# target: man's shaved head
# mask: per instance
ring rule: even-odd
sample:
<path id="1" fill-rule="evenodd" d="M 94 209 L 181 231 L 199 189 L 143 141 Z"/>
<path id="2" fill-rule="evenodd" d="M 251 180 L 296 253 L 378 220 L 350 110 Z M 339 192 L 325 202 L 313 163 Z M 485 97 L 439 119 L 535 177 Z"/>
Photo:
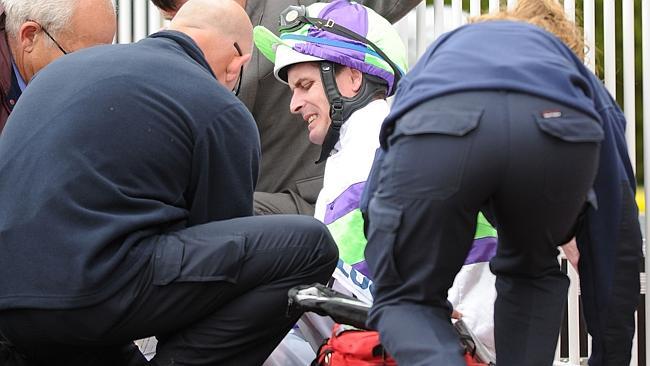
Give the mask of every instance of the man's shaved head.
<path id="1" fill-rule="evenodd" d="M 249 60 L 252 49 L 252 25 L 247 14 L 241 6 L 233 0 L 189 0 L 181 7 L 172 20 L 169 29 L 182 32 L 190 36 L 202 50 L 206 59 L 220 82 L 231 88 L 233 72 L 236 80 L 240 75 L 239 69 Z M 241 49 L 243 56 L 238 56 L 237 47 Z"/>
<path id="2" fill-rule="evenodd" d="M 154 5 L 159 8 L 164 18 L 169 20 L 172 19 L 177 12 L 188 0 L 151 0 Z M 246 0 L 233 0 L 245 9 L 247 2 Z"/>
<path id="3" fill-rule="evenodd" d="M 186 32 L 203 31 L 210 32 L 214 32 L 222 38 L 226 38 L 239 43 L 240 47 L 248 54 L 252 49 L 252 25 L 246 13 L 240 5 L 232 0 L 190 0 L 181 7 L 173 19 L 170 25 L 170 29 Z"/>

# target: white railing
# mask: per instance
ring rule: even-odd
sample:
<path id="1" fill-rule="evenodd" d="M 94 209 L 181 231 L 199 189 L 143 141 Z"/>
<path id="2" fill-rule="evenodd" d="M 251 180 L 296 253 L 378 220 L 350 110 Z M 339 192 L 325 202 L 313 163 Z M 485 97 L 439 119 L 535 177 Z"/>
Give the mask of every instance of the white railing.
<path id="1" fill-rule="evenodd" d="M 116 39 L 116 43 L 129 43 L 137 41 L 161 29 L 164 25 L 164 21 L 156 7 L 148 0 L 116 0 L 118 12 L 118 27 Z"/>
<path id="2" fill-rule="evenodd" d="M 591 70 L 597 70 L 611 94 L 617 96 L 617 85 L 623 87 L 617 98 L 628 120 L 626 136 L 632 161 L 635 167 L 636 136 L 635 119 L 637 114 L 636 97 L 644 91 L 642 101 L 643 140 L 650 142 L 650 0 L 638 0 L 636 9 L 641 13 L 635 15 L 635 0 L 584 0 L 582 9 L 576 9 L 576 0 L 563 0 L 563 6 L 568 16 L 584 28 L 586 50 L 585 63 Z M 517 0 L 469 0 L 469 8 L 463 8 L 461 0 L 446 1 L 452 5 L 446 9 L 444 0 L 433 0 L 433 7 L 427 7 L 424 2 L 415 9 L 413 14 L 398 23 L 397 27 L 408 45 L 410 55 L 409 60 L 413 64 L 431 42 L 444 32 L 463 24 L 467 15 L 475 16 L 487 11 L 495 11 L 504 7 L 513 8 Z M 118 0 L 118 34 L 116 39 L 117 43 L 128 43 L 136 41 L 160 29 L 165 25 L 157 9 L 147 0 Z M 558 344 L 563 342 L 568 351 L 561 354 L 559 344 L 555 364 L 565 366 L 576 366 L 581 364 L 591 351 L 589 337 L 586 354 L 581 354 L 578 274 L 567 265 L 571 284 L 569 291 L 567 320 L 568 336 L 561 338 Z M 639 366 L 639 354 L 645 356 L 645 365 L 650 366 L 650 359 L 645 353 L 650 347 L 650 337 L 646 336 L 643 344 L 639 345 L 635 336 L 631 366 Z M 644 170 L 644 182 L 650 182 L 650 149 L 643 145 L 643 165 L 649 168 Z M 637 71 L 635 67 L 635 55 L 642 54 L 642 83 L 637 83 Z M 616 20 L 621 21 L 622 41 L 617 44 L 616 35 Z M 648 274 L 642 273 L 642 294 L 644 294 Z M 634 24 L 642 23 L 641 32 L 645 37 L 635 32 Z M 596 31 L 603 29 L 603 41 L 596 40 Z M 622 66 L 616 63 L 617 50 L 622 53 Z M 644 308 L 645 319 L 650 319 L 650 305 Z M 645 220 L 645 233 L 650 233 L 650 220 Z M 602 13 L 602 24 L 596 22 L 597 11 Z M 635 48 L 638 39 L 642 39 L 642 49 Z M 616 17 L 617 3 L 621 11 L 620 18 Z M 599 58 L 596 50 L 602 50 L 603 56 Z M 650 268 L 650 262 L 646 256 L 646 268 Z M 646 192 L 646 202 L 650 202 L 648 198 L 650 188 Z M 639 325 L 645 329 L 645 324 Z"/>

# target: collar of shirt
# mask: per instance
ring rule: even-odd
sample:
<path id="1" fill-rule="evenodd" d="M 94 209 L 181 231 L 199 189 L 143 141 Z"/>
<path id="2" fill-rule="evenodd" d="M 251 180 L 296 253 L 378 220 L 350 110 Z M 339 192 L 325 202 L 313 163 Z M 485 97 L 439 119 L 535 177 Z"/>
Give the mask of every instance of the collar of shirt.
<path id="1" fill-rule="evenodd" d="M 14 61 L 12 59 L 12 65 L 13 71 L 16 77 L 17 82 L 18 80 L 18 85 L 22 93 L 26 87 L 26 83 L 19 71 Z"/>

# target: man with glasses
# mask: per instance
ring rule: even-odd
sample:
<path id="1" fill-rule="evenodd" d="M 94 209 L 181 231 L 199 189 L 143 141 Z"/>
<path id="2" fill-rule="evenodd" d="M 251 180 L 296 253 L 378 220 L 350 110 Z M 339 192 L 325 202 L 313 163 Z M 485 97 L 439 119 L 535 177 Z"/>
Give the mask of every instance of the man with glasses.
<path id="1" fill-rule="evenodd" d="M 146 362 L 132 340 L 154 336 L 160 341 L 150 365 L 261 365 L 301 314 L 286 315 L 287 291 L 295 285 L 328 281 L 339 257 L 336 247 L 325 226 L 311 217 L 293 215 L 251 216 L 259 159 L 259 138 L 252 116 L 232 92 L 252 51 L 252 26 L 243 9 L 232 1 L 189 0 L 168 28 L 133 44 L 108 45 L 75 52 L 48 66 L 34 79 L 16 107 L 0 139 L 0 348 L 9 343 L 33 364 L 136 366 Z"/>
<path id="2" fill-rule="evenodd" d="M 240 98 L 252 113 L 256 121 L 260 134 L 262 153 L 260 177 L 255 198 L 255 214 L 298 213 L 313 216 L 316 199 L 323 185 L 324 164 L 314 164 L 320 153 L 320 146 L 310 143 L 305 134 L 299 117 L 292 115 L 287 107 L 290 103 L 291 95 L 282 84 L 277 83 L 273 75 L 273 64 L 254 49 L 250 65 L 243 76 Z M 244 7 L 252 23 L 275 30 L 281 12 L 291 5 L 310 5 L 320 1 L 314 0 L 233 0 Z M 366 0 L 358 2 L 372 9 L 391 22 L 396 22 L 423 0 Z M 152 0 L 166 18 L 171 18 L 187 0 Z"/>
<path id="3" fill-rule="evenodd" d="M 26 86 L 37 72 L 60 56 L 90 46 L 112 42 L 116 29 L 116 16 L 113 2 L 108 0 L 0 0 L 0 134 L 9 115 Z"/>

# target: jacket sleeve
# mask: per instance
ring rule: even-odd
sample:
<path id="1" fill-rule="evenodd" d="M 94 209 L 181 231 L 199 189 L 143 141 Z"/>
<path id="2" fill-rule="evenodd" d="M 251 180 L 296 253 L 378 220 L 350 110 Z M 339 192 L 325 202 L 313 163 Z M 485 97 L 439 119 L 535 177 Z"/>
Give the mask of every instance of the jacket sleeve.
<path id="1" fill-rule="evenodd" d="M 367 0 L 362 2 L 365 6 L 370 7 L 385 18 L 392 23 L 399 21 L 403 17 L 412 9 L 422 2 L 422 0 L 402 0 L 398 1 L 392 0 Z"/>
<path id="2" fill-rule="evenodd" d="M 257 180 L 260 151 L 259 139 L 252 116 L 240 102 L 223 109 L 219 115 L 213 117 L 212 121 L 206 121 L 206 128 L 196 139 L 193 155 L 191 186 L 187 193 L 189 208 L 188 227 L 212 221 L 223 220 L 253 215 L 253 194 Z"/>

